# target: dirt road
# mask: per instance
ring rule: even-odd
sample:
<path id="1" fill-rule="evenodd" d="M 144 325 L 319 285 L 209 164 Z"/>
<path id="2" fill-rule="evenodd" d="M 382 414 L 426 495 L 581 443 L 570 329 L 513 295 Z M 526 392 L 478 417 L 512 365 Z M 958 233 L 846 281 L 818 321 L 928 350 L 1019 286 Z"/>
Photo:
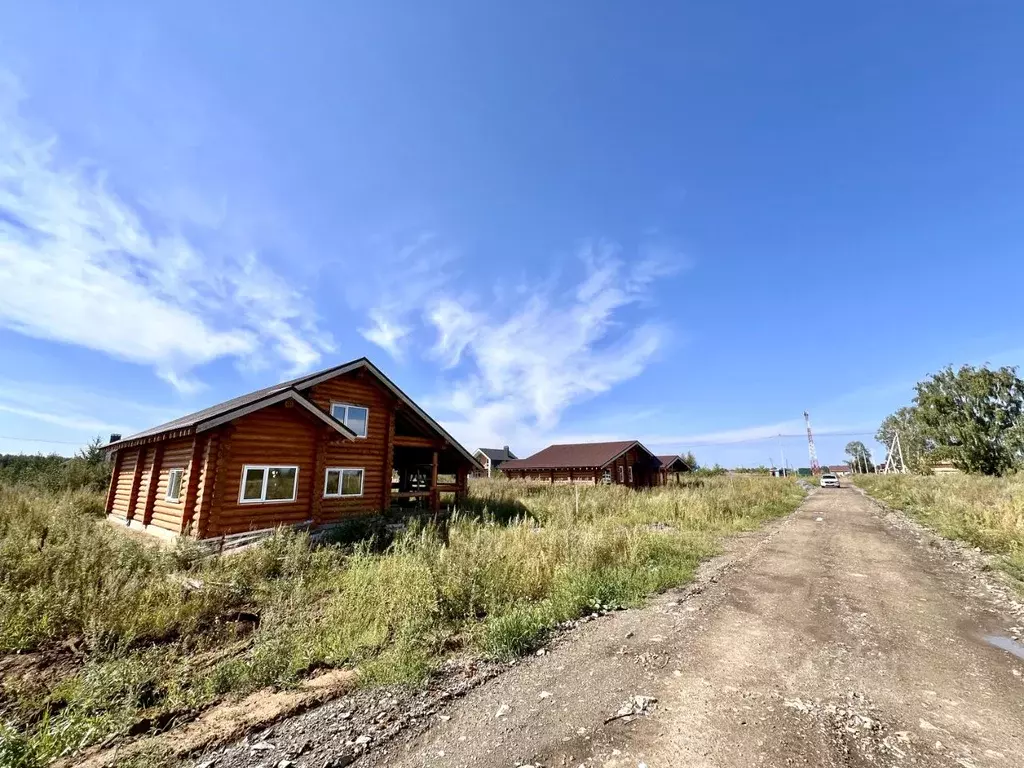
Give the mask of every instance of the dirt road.
<path id="1" fill-rule="evenodd" d="M 1019 640 L 1024 628 L 1024 608 L 978 568 L 981 557 L 931 536 L 899 515 L 886 513 L 854 489 L 816 491 L 792 516 L 759 532 L 731 540 L 728 553 L 705 566 L 696 585 L 658 597 L 649 607 L 599 617 L 561 636 L 542 654 L 525 660 L 483 684 L 480 668 L 452 682 L 412 694 L 365 691 L 291 718 L 239 744 L 205 755 L 191 764 L 228 768 L 287 766 L 294 768 L 397 766 L 408 768 L 559 766 L 739 768 L 790 766 L 926 766 L 1019 768 L 1024 765 L 1024 660 Z M 616 717 L 629 702 L 641 714 Z"/>
<path id="2" fill-rule="evenodd" d="M 425 732 L 369 752 L 359 765 L 420 766 L 699 766 L 703 767 L 915 765 L 924 766 L 1024 766 L 1024 660 L 985 641 L 986 635 L 1009 637 L 1014 620 L 1006 606 L 995 601 L 983 578 L 950 564 L 950 556 L 908 525 L 894 525 L 878 507 L 852 489 L 819 491 L 787 520 L 738 544 L 733 557 L 716 563 L 717 572 L 697 594 L 666 594 L 647 609 L 618 613 L 587 624 L 550 650 L 482 686 L 450 706 Z M 634 694 L 658 699 L 644 715 L 609 720 Z"/>

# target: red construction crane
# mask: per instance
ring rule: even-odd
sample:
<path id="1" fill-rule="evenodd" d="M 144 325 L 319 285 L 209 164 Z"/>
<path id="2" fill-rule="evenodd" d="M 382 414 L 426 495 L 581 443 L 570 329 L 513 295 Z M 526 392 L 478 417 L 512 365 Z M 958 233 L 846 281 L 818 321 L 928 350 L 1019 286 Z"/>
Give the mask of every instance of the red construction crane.
<path id="1" fill-rule="evenodd" d="M 816 476 L 821 474 L 821 468 L 817 456 L 808 411 L 803 414 L 805 419 L 807 434 L 810 460 L 812 475 Z"/>

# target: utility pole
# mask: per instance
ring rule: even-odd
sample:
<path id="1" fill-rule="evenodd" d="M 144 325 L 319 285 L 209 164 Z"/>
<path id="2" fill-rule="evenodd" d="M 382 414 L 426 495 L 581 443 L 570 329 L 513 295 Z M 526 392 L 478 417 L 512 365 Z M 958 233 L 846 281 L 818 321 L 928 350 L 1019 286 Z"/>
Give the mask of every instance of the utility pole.
<path id="1" fill-rule="evenodd" d="M 805 419 L 811 468 L 812 475 L 816 476 L 821 474 L 821 468 L 817 458 L 815 446 L 810 421 L 809 414 L 806 410 L 803 415 Z"/>

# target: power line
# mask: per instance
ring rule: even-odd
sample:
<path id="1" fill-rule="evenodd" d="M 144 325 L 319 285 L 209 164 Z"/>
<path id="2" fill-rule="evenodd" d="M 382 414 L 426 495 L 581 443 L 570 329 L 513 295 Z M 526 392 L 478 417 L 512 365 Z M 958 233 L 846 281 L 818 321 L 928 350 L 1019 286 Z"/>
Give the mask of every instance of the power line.
<path id="1" fill-rule="evenodd" d="M 46 439 L 25 437 L 0 435 L 0 439 L 4 440 L 8 440 L 28 442 L 35 442 L 52 444 L 75 445 L 84 445 L 86 441 L 66 441 Z"/>

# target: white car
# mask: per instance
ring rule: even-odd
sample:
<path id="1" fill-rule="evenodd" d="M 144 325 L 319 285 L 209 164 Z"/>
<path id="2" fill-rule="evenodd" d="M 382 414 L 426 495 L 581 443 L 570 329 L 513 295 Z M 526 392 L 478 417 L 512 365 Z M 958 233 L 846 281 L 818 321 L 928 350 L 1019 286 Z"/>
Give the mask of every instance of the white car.
<path id="1" fill-rule="evenodd" d="M 820 488 L 840 488 L 841 486 L 839 478 L 836 474 L 828 473 L 820 475 Z"/>

